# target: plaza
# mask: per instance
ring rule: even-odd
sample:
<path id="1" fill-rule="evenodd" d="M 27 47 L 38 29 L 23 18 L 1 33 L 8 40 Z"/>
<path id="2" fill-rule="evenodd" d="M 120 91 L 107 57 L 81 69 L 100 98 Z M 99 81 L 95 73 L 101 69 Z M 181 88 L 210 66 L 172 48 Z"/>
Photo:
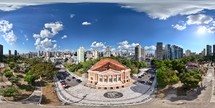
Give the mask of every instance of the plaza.
<path id="1" fill-rule="evenodd" d="M 92 81 L 95 77 L 91 78 L 91 77 L 96 75 L 89 75 L 88 79 L 83 80 L 83 82 L 77 82 L 78 77 L 71 73 L 66 71 L 61 71 L 61 70 L 65 70 L 63 66 L 57 66 L 62 68 L 63 69 L 59 70 L 59 75 L 57 76 L 63 76 L 63 80 L 70 86 L 68 88 L 64 88 L 61 84 L 61 79 L 55 77 L 55 82 L 57 94 L 60 100 L 65 103 L 68 104 L 86 105 L 89 106 L 98 106 L 113 105 L 117 106 L 126 105 L 130 105 L 148 102 L 152 100 L 151 95 L 154 93 L 156 81 L 156 77 L 152 82 L 152 84 L 144 83 L 140 81 L 134 80 L 131 79 L 130 74 L 130 69 L 126 69 L 126 67 L 116 62 L 109 59 L 105 59 L 104 61 L 102 60 L 92 67 L 92 68 L 97 69 L 101 71 L 101 67 L 104 69 L 104 65 L 106 65 L 105 69 L 106 68 L 108 68 L 108 70 L 106 69 L 104 73 L 109 75 L 108 78 L 113 78 L 112 80 L 108 79 L 106 79 L 108 81 L 101 83 L 100 81 L 100 87 L 102 83 L 103 85 L 101 86 L 106 86 L 107 89 L 99 89 L 88 85 L 89 82 L 94 84 L 98 84 L 94 81 L 98 81 L 99 80 Z M 112 74 L 113 76 L 112 71 L 115 71 L 109 68 L 115 67 L 113 68 L 115 69 L 118 67 L 115 65 L 110 66 L 111 63 L 109 61 L 116 63 L 117 63 L 117 65 L 122 67 L 127 71 L 119 71 L 114 73 L 118 73 L 120 77 L 110 77 Z M 153 73 L 149 73 L 142 79 L 147 80 L 149 80 L 153 75 Z M 120 88 L 113 87 L 114 86 L 116 86 L 117 81 L 122 83 L 119 84 L 122 84 Z M 128 85 L 124 86 L 123 82 L 130 85 Z M 102 66 L 97 65 L 102 63 Z M 118 81 L 118 79 L 122 80 L 123 81 Z M 103 79 L 104 82 L 106 80 L 104 79 Z M 99 76 L 97 74 L 97 76 L 95 78 Z M 88 71 L 91 72 L 93 71 Z M 103 78 L 105 77 L 100 77 Z M 112 86 L 113 88 L 111 89 Z"/>

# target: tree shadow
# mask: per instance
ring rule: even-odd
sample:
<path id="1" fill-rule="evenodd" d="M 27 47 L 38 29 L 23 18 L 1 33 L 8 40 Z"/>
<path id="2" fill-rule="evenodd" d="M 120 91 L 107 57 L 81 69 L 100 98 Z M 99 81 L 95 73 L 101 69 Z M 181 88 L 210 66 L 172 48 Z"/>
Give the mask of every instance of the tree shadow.
<path id="1" fill-rule="evenodd" d="M 25 78 L 24 77 L 23 75 L 17 75 L 17 77 L 21 78 Z"/>
<path id="2" fill-rule="evenodd" d="M 29 97 L 31 94 L 21 94 L 19 95 L 14 97 L 14 101 L 20 101 Z"/>
<path id="3" fill-rule="evenodd" d="M 51 100 L 47 98 L 45 97 L 47 96 L 42 95 L 42 99 L 41 104 L 47 104 L 51 103 Z"/>
<path id="4" fill-rule="evenodd" d="M 133 83 L 134 86 L 131 86 L 130 88 L 133 92 L 142 93 L 140 94 L 144 94 L 150 89 L 150 85 L 149 87 L 148 85 L 137 82 Z"/>
<path id="5" fill-rule="evenodd" d="M 20 89 L 28 91 L 32 91 L 36 88 L 30 85 L 22 84 L 18 82 L 18 83 L 15 84 L 20 88 Z"/>
<path id="6" fill-rule="evenodd" d="M 186 94 L 186 90 L 182 91 L 181 92 L 181 94 L 177 94 L 179 95 L 181 95 L 176 97 L 171 97 L 169 100 L 173 102 L 176 101 L 180 100 L 184 100 L 191 101 L 197 99 L 198 97 L 202 92 L 202 91 L 206 89 L 206 86 L 202 86 L 204 87 L 197 87 L 196 90 L 191 91 L 187 93 Z M 177 89 L 180 90 L 185 89 L 182 87 L 180 88 Z M 183 94 L 182 92 L 184 92 Z"/>

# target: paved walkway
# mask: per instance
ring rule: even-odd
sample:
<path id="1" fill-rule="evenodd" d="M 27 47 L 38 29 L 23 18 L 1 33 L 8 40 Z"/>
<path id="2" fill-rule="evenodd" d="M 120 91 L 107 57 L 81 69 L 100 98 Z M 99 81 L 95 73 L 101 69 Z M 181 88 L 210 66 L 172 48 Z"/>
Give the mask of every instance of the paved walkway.
<path id="1" fill-rule="evenodd" d="M 214 67 L 210 66 L 209 65 L 208 72 L 208 76 L 210 76 L 209 79 L 210 80 L 212 81 L 212 87 L 211 98 L 210 102 L 211 102 L 215 103 L 215 93 L 214 95 L 215 91 L 215 81 L 214 77 L 215 79 L 214 74 Z"/>
<path id="2" fill-rule="evenodd" d="M 23 104 L 40 104 L 42 100 L 42 88 L 40 87 L 36 87 L 36 88 L 32 94 L 27 98 L 22 101 Z"/>
<path id="3" fill-rule="evenodd" d="M 109 91 L 114 91 L 112 90 L 100 90 L 94 89 L 84 86 L 84 82 L 80 84 L 73 86 L 67 89 L 64 89 L 58 80 L 58 78 L 56 77 L 54 77 L 56 89 L 56 92 L 59 99 L 64 103 L 75 104 L 80 105 L 97 106 L 110 105 L 108 106 L 115 105 L 120 105 L 137 104 L 147 102 L 152 100 L 151 95 L 153 94 L 155 85 L 156 83 L 156 77 L 154 80 L 151 86 L 146 84 L 138 83 L 133 84 L 129 87 L 127 87 L 122 89 L 114 90 L 123 94 L 123 96 L 119 98 L 108 98 L 104 97 L 104 94 Z M 60 68 L 59 72 L 66 72 L 70 73 L 70 76 L 75 76 L 76 79 L 80 79 L 83 80 L 82 78 L 78 76 L 73 74 L 73 73 L 68 71 L 68 69 L 65 69 L 63 65 L 56 65 L 57 68 Z"/>

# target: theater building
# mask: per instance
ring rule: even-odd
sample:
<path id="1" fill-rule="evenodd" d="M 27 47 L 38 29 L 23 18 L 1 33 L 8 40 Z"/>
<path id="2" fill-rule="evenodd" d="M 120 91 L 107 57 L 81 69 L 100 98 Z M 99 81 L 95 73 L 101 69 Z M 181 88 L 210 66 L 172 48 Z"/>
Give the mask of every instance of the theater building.
<path id="1" fill-rule="evenodd" d="M 93 88 L 100 89 L 109 89 L 107 90 L 116 89 L 120 89 L 129 86 L 132 82 L 130 77 L 130 73 L 131 69 L 130 69 L 125 66 L 121 64 L 117 61 L 109 58 L 104 58 L 106 59 L 103 59 L 98 62 L 88 70 L 88 83 L 87 85 Z"/>

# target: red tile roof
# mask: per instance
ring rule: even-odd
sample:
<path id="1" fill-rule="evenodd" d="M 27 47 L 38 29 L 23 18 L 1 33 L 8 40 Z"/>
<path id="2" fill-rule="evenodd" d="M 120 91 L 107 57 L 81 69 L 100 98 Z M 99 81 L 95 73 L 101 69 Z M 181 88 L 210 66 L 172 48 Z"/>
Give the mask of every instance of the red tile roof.
<path id="1" fill-rule="evenodd" d="M 95 71 L 104 71 L 109 69 L 118 70 L 116 71 L 125 70 L 128 68 L 117 61 L 110 58 L 106 58 L 104 59 L 103 59 L 98 62 L 93 66 L 92 66 L 90 70 Z"/>

